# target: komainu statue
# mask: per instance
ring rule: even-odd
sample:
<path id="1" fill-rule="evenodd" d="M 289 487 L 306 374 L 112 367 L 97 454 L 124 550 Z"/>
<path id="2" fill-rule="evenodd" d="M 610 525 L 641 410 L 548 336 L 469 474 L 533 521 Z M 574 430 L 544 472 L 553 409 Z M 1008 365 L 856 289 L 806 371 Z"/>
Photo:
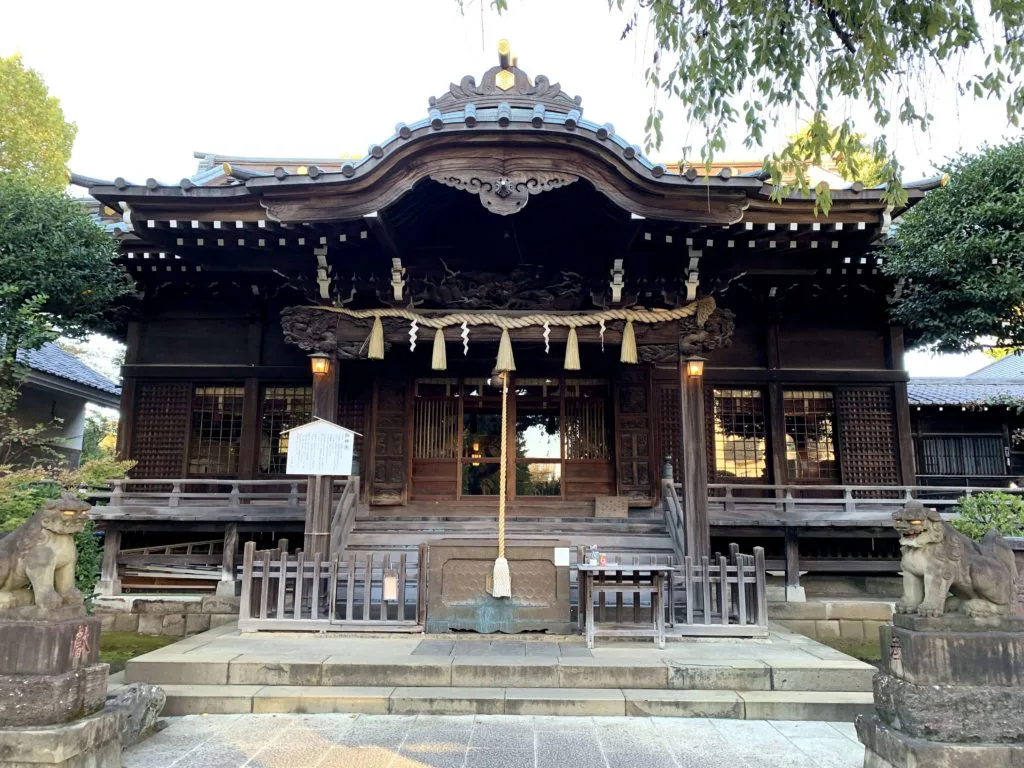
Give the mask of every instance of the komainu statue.
<path id="1" fill-rule="evenodd" d="M 76 550 L 73 534 L 84 530 L 91 505 L 67 493 L 62 499 L 47 502 L 25 523 L 0 540 L 0 618 L 25 619 L 68 618 L 71 614 L 84 613 L 83 596 L 75 587 Z"/>
<path id="2" fill-rule="evenodd" d="M 893 513 L 894 526 L 900 535 L 904 593 L 896 608 L 896 613 L 915 613 L 923 617 L 937 617 L 949 612 L 962 612 L 971 617 L 1002 616 L 1012 612 L 1016 589 L 1017 574 L 1013 552 L 996 531 L 989 531 L 979 543 L 970 539 L 943 520 L 935 509 L 926 509 L 920 501 L 910 501 L 901 509 Z"/>

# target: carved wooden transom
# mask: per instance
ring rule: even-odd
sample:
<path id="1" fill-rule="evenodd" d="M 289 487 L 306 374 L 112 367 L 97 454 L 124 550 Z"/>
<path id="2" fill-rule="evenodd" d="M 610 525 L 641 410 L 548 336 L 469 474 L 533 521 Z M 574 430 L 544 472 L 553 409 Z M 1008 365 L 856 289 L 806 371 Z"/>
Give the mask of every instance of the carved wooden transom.
<path id="1" fill-rule="evenodd" d="M 578 180 L 578 176 L 566 173 L 548 172 L 515 172 L 497 175 L 487 172 L 448 172 L 430 176 L 433 180 L 450 187 L 478 195 L 482 205 L 490 211 L 499 215 L 508 215 L 516 213 L 524 208 L 532 195 L 566 186 Z"/>

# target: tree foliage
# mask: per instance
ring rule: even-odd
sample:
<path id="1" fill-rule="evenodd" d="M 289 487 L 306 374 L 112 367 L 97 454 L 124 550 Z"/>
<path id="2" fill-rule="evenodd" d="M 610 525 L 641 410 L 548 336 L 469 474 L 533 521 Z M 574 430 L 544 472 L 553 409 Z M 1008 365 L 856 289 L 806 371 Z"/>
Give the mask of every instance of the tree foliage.
<path id="1" fill-rule="evenodd" d="M 0 338 L 5 339 L 0 355 L 0 386 L 10 386 L 16 348 L 36 348 L 60 335 L 79 337 L 92 330 L 104 327 L 112 302 L 130 290 L 132 284 L 126 272 L 115 263 L 116 244 L 88 215 L 80 205 L 60 191 L 44 189 L 15 176 L 0 176 Z"/>
<path id="2" fill-rule="evenodd" d="M 884 250 L 886 272 L 898 280 L 896 318 L 911 328 L 916 343 L 932 345 L 942 352 L 967 351 L 989 347 L 1017 349 L 1024 347 L 1024 140 L 997 147 L 986 147 L 976 154 L 962 154 L 948 163 L 949 184 L 933 191 L 901 218 Z"/>
<path id="3" fill-rule="evenodd" d="M 979 540 L 990 530 L 995 530 L 1005 536 L 1024 537 L 1024 501 L 1017 495 L 999 492 L 977 493 L 959 500 L 956 509 L 958 516 L 951 523 L 956 529 L 973 539 Z"/>
<path id="4" fill-rule="evenodd" d="M 0 175 L 16 176 L 55 190 L 63 189 L 67 182 L 67 166 L 77 129 L 75 125 L 66 121 L 58 100 L 50 95 L 40 75 L 33 70 L 25 68 L 20 56 L 0 58 Z"/>
<path id="5" fill-rule="evenodd" d="M 848 115 L 832 134 L 827 118 L 829 110 L 857 103 L 867 106 L 879 137 L 869 148 L 882 169 L 880 182 L 887 185 L 887 200 L 899 206 L 905 199 L 898 165 L 884 136 L 892 122 L 926 128 L 931 119 L 926 99 L 935 74 L 954 76 L 958 93 L 976 98 L 999 98 L 1005 103 L 1009 122 L 1018 126 L 1024 102 L 1024 0 L 994 0 L 979 6 L 963 0 L 687 0 L 608 0 L 609 6 L 627 14 L 623 37 L 651 32 L 655 47 L 645 78 L 661 97 L 682 103 L 687 119 L 704 130 L 699 158 L 708 165 L 715 154 L 724 151 L 732 128 L 742 126 L 746 148 L 763 147 L 766 130 L 785 116 L 802 113 L 810 119 L 809 143 L 802 149 L 791 143 L 765 159 L 779 198 L 795 190 L 810 193 L 805 161 L 808 147 L 813 162 L 834 151 L 851 157 L 862 140 Z M 648 150 L 661 146 L 663 114 L 655 102 L 647 120 Z M 827 187 L 818 186 L 815 204 L 827 212 L 832 202 Z M 499 13 L 508 7 L 508 0 L 490 0 Z"/>

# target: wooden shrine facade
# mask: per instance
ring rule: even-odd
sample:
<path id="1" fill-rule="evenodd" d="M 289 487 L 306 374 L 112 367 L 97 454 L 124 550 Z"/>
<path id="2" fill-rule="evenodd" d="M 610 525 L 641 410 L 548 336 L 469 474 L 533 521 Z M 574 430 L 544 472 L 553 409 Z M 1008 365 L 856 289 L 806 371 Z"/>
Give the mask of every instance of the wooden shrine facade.
<path id="1" fill-rule="evenodd" d="M 137 462 L 135 479 L 281 479 L 289 428 L 320 415 L 358 432 L 357 457 L 364 502 L 372 509 L 398 505 L 426 509 L 461 505 L 492 515 L 500 409 L 491 380 L 502 328 L 458 323 L 438 329 L 408 319 L 490 314 L 508 321 L 547 314 L 558 321 L 509 329 L 516 364 L 508 420 L 517 438 L 509 448 L 511 502 L 551 511 L 619 496 L 633 506 L 654 506 L 660 500 L 663 457 L 669 454 L 691 523 L 707 530 L 708 483 L 896 486 L 914 483 L 902 331 L 888 323 L 888 283 L 873 248 L 897 215 L 878 190 L 853 184 L 832 190 L 834 205 L 826 217 L 800 196 L 775 201 L 764 175 L 717 168 L 711 174 L 652 163 L 610 126 L 584 119 L 580 99 L 503 61 L 477 82 L 468 77 L 431 102 L 426 118 L 403 125 L 360 160 L 202 157 L 200 174 L 176 184 L 75 178 L 122 223 L 121 258 L 140 288 L 127 313 L 120 451 Z M 689 306 L 692 315 L 627 323 L 625 312 L 680 312 Z M 309 354 L 327 355 L 331 373 L 311 375 Z M 907 185 L 910 205 L 938 181 Z M 624 335 L 635 339 L 635 360 L 624 352 Z M 371 353 L 376 322 L 383 358 Z M 564 318 L 590 318 L 570 332 Z"/>

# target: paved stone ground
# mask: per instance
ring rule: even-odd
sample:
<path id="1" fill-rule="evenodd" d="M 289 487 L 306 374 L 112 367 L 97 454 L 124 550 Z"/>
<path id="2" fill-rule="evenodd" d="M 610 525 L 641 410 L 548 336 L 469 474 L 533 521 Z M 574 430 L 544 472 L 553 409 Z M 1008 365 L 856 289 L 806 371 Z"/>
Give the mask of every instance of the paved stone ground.
<path id="1" fill-rule="evenodd" d="M 232 715 L 175 717 L 167 729 L 124 753 L 124 768 L 432 768 L 762 768 L 861 768 L 864 748 L 857 742 L 851 723 L 646 718 L 372 716 L 335 714 L 331 715 Z"/>

